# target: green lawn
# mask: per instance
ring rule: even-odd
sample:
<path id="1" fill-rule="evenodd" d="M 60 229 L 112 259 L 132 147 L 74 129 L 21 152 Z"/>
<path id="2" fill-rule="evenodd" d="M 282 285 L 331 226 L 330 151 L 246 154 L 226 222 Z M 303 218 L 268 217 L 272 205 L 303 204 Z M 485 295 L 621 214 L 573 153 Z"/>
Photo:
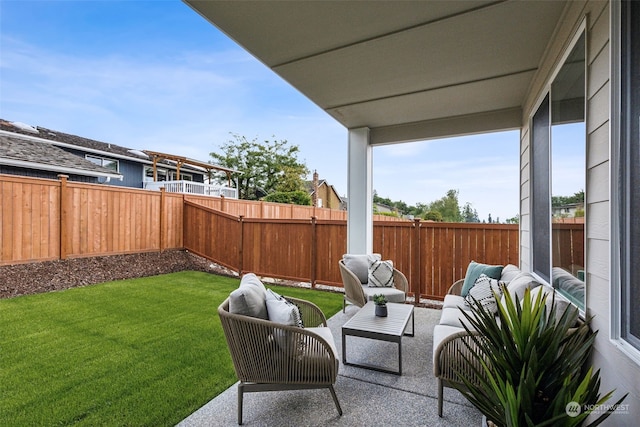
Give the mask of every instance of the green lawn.
<path id="1" fill-rule="evenodd" d="M 81 425 L 173 426 L 237 381 L 217 314 L 217 307 L 238 284 L 240 280 L 199 272 L 182 272 L 152 277 L 112 282 L 64 291 L 0 300 L 0 426 Z M 341 309 L 342 295 L 300 288 L 285 288 L 267 285 L 278 293 L 310 300 L 316 303 L 329 317 Z"/>

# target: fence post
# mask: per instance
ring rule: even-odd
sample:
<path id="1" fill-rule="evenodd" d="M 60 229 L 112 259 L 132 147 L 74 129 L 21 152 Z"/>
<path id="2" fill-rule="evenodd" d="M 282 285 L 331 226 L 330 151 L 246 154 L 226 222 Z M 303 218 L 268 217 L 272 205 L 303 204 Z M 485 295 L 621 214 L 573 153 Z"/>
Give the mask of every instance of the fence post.
<path id="1" fill-rule="evenodd" d="M 68 221 L 69 215 L 68 208 L 69 200 L 67 185 L 68 175 L 61 174 L 57 175 L 60 180 L 60 237 L 59 235 L 60 243 L 60 259 L 63 260 L 67 258 L 68 251 L 67 242 L 67 237 L 69 229 Z"/>
<path id="2" fill-rule="evenodd" d="M 243 264 L 244 252 L 243 244 L 244 230 L 244 222 L 243 220 L 244 216 L 239 214 L 240 232 L 239 253 L 239 275 L 242 276 L 243 272 L 243 268 L 244 262 Z"/>
<path id="3" fill-rule="evenodd" d="M 223 212 L 225 212 L 225 197 L 222 193 L 220 196 L 221 201 L 220 208 L 220 210 Z"/>
<path id="4" fill-rule="evenodd" d="M 159 238 L 160 250 L 161 252 L 165 250 L 166 243 L 166 239 L 165 232 L 166 232 L 165 219 L 166 216 L 165 211 L 166 195 L 164 187 L 160 187 L 160 201 L 159 224 Z M 184 203 L 184 194 L 183 196 L 183 205 Z"/>
<path id="5" fill-rule="evenodd" d="M 422 277 L 420 273 L 421 259 L 421 248 L 420 233 L 421 221 L 418 217 L 418 219 L 414 219 L 414 226 L 415 230 L 413 240 L 412 242 L 414 258 L 411 268 L 411 275 L 413 283 L 417 282 L 417 291 L 414 286 L 414 305 L 419 305 L 420 301 L 421 294 L 421 290 L 423 289 Z M 417 280 L 414 279 L 417 277 Z"/>
<path id="6" fill-rule="evenodd" d="M 317 223 L 316 224 L 317 219 L 314 215 L 311 219 L 312 234 L 311 239 L 312 237 L 311 244 L 311 270 L 310 275 L 311 283 L 311 287 L 315 289 L 317 274 Z"/>

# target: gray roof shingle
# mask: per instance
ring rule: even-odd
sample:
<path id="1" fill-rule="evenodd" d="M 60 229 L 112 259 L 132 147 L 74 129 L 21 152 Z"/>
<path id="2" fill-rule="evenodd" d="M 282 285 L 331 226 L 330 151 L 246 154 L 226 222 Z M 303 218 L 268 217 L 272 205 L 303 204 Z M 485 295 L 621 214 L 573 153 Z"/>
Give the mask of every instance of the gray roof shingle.
<path id="1" fill-rule="evenodd" d="M 23 139 L 19 136 L 12 136 L 4 134 L 0 134 L 0 163 L 10 164 L 15 164 L 15 162 L 8 162 L 5 160 L 10 160 L 32 164 L 34 168 L 41 166 L 49 170 L 58 170 L 61 172 L 69 172 L 69 170 L 73 170 L 82 175 L 97 176 L 120 176 L 117 172 L 95 164 L 79 156 L 74 155 L 49 143 Z M 22 167 L 28 167 L 26 164 Z"/>

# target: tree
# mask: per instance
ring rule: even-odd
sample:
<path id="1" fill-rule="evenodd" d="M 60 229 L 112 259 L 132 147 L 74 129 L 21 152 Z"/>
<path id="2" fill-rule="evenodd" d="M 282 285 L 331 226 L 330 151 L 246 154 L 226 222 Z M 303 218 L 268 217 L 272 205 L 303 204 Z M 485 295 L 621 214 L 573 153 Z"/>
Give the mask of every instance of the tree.
<path id="1" fill-rule="evenodd" d="M 449 222 L 462 222 L 463 218 L 459 204 L 458 197 L 459 191 L 451 189 L 447 192 L 446 196 L 429 204 L 427 211 L 438 211 L 442 216 L 442 221 Z"/>
<path id="2" fill-rule="evenodd" d="M 220 147 L 221 153 L 210 153 L 216 164 L 239 171 L 232 174 L 231 178 L 239 192 L 239 198 L 253 200 L 260 198 L 258 194 L 263 193 L 270 194 L 278 189 L 290 191 L 304 190 L 302 178 L 307 175 L 308 171 L 306 165 L 298 160 L 299 149 L 298 145 L 289 145 L 286 140 L 266 140 L 260 143 L 255 139 L 249 141 L 243 136 L 232 133 L 233 139 L 228 141 Z"/>
<path id="3" fill-rule="evenodd" d="M 471 223 L 479 223 L 480 221 L 478 214 L 476 210 L 472 208 L 472 206 L 468 201 L 463 208 L 462 211 L 462 215 L 464 222 Z"/>
<path id="4" fill-rule="evenodd" d="M 262 199 L 268 202 L 283 203 L 300 205 L 304 205 L 311 206 L 311 197 L 306 191 L 302 191 L 298 190 L 298 191 L 281 192 L 277 191 L 269 194 Z"/>

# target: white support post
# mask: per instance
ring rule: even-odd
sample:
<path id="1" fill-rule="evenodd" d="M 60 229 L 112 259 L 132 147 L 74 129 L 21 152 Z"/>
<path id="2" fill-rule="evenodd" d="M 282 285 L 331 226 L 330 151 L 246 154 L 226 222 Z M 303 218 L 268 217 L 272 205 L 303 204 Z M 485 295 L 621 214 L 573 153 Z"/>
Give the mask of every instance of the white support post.
<path id="1" fill-rule="evenodd" d="M 347 240 L 347 253 L 358 254 L 368 254 L 373 252 L 373 208 L 372 201 L 373 197 L 372 172 L 373 165 L 372 154 L 372 148 L 369 142 L 369 128 L 349 129 L 348 144 L 348 187 L 347 191 L 348 201 Z"/>

